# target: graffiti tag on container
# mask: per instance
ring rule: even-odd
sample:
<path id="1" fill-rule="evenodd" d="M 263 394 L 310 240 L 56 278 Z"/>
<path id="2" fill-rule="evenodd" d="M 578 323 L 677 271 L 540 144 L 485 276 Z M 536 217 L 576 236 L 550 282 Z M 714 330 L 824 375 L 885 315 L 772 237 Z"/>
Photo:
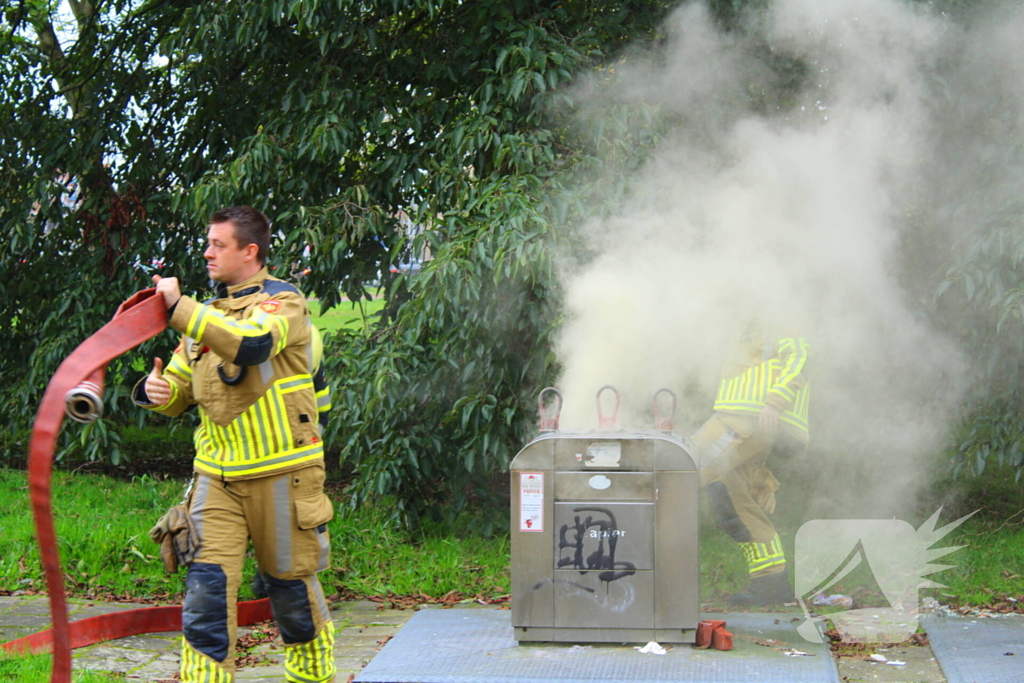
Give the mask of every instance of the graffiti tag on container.
<path id="1" fill-rule="evenodd" d="M 598 579 L 606 584 L 636 573 L 635 564 L 625 561 L 617 561 L 615 556 L 618 539 L 625 536 L 625 530 L 618 529 L 614 514 L 609 509 L 602 507 L 579 507 L 572 509 L 574 513 L 597 513 L 583 518 L 578 514 L 574 516 L 574 524 L 563 524 L 559 532 L 559 551 L 558 568 L 570 567 L 585 573 L 599 570 Z M 598 540 L 597 547 L 585 556 L 587 538 Z M 562 551 L 567 548 L 572 550 L 572 557 L 562 557 Z"/>

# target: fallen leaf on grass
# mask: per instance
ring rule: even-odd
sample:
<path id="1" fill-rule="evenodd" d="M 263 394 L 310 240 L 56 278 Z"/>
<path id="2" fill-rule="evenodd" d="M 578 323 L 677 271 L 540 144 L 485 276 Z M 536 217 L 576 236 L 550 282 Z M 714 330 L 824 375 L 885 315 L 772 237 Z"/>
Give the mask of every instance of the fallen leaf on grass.
<path id="1" fill-rule="evenodd" d="M 279 630 L 272 620 L 267 620 L 256 624 L 251 627 L 249 632 L 239 636 L 237 640 L 235 664 L 237 669 L 262 665 L 270 661 L 265 654 L 253 651 L 259 645 L 272 642 L 279 637 Z"/>
<path id="2" fill-rule="evenodd" d="M 452 591 L 436 598 L 423 593 L 411 595 L 398 595 L 391 593 L 366 596 L 366 599 L 379 604 L 378 610 L 387 609 L 394 609 L 398 610 L 413 609 L 425 604 L 436 604 L 446 607 L 453 607 L 460 604 L 476 603 L 484 605 L 496 604 L 502 606 L 510 602 L 510 595 L 502 595 L 492 598 L 488 598 L 479 593 L 474 595 L 467 594 L 456 591 Z"/>

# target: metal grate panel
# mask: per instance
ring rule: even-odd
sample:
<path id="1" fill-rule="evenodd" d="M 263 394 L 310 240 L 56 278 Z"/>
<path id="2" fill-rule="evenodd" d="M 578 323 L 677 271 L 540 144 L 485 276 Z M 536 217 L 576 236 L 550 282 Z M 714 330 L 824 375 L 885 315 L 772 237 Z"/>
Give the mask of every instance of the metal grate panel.
<path id="1" fill-rule="evenodd" d="M 734 651 L 694 650 L 690 645 L 676 646 L 665 655 L 640 654 L 630 645 L 517 644 L 514 639 L 509 611 L 485 609 L 424 610 L 417 613 L 355 679 L 356 683 L 608 683 L 660 681 L 679 683 L 839 683 L 840 679 L 827 647 L 806 642 L 796 632 L 792 614 L 743 614 L 711 615 L 725 620 L 734 637 Z M 755 639 L 780 641 L 815 656 L 787 657 L 777 648 L 755 644 Z"/>
<path id="2" fill-rule="evenodd" d="M 1024 618 L 1013 617 L 982 619 L 935 617 L 925 617 L 922 622 L 937 660 L 949 683 L 1024 683 Z"/>

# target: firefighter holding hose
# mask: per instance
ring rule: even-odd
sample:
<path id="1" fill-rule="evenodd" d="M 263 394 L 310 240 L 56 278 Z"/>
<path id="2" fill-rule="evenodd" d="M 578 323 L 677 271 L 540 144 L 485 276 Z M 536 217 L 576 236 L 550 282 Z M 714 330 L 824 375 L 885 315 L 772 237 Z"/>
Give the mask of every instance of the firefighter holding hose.
<path id="1" fill-rule="evenodd" d="M 723 530 L 740 545 L 746 561 L 750 583 L 747 591 L 732 596 L 731 602 L 737 606 L 777 604 L 794 600 L 781 541 L 768 516 L 775 510 L 775 492 L 780 485 L 767 466 L 770 456 L 802 453 L 809 441 L 808 418 L 809 386 L 806 376 L 810 347 L 806 339 L 791 331 L 773 331 L 756 322 L 750 322 L 742 332 L 737 355 L 724 368 L 714 406 L 715 414 L 693 435 L 701 454 L 701 484 L 706 487 L 710 505 Z"/>
<path id="2" fill-rule="evenodd" d="M 286 680 L 317 683 L 335 680 L 333 652 L 334 628 L 317 573 L 329 567 L 329 540 L 326 526 L 333 515 L 332 504 L 323 491 L 324 467 L 321 425 L 330 406 L 330 394 L 319 365 L 319 335 L 311 324 L 306 300 L 296 287 L 270 276 L 265 264 L 271 239 L 268 217 L 252 207 L 239 206 L 218 211 L 211 216 L 204 256 L 217 296 L 203 303 L 182 294 L 176 277 L 152 278 L 167 307 L 170 326 L 183 335 L 166 368 L 158 358 L 150 374 L 136 386 L 133 397 L 138 405 L 173 417 L 196 403 L 201 421 L 195 432 L 194 480 L 180 514 L 165 516 L 151 534 L 156 538 L 173 536 L 178 558 L 188 565 L 182 618 L 181 680 L 186 683 L 233 681 L 237 598 L 245 553 L 250 539 L 286 650 Z"/>

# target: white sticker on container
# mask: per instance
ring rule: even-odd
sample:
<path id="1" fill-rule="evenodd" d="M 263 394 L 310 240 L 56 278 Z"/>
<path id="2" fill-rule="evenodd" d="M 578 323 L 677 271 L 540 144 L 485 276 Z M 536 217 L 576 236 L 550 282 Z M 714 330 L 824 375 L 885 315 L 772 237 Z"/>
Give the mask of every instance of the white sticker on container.
<path id="1" fill-rule="evenodd" d="M 621 444 L 618 442 L 597 442 L 587 445 L 587 455 L 588 459 L 584 465 L 588 467 L 600 467 L 604 468 L 613 467 L 619 467 L 621 458 Z"/>
<path id="2" fill-rule="evenodd" d="M 609 488 L 613 482 L 605 475 L 594 475 L 589 480 L 590 487 L 597 490 L 604 490 Z"/>
<path id="3" fill-rule="evenodd" d="M 543 512 L 544 508 L 544 474 L 540 472 L 520 472 L 520 519 L 519 530 L 525 532 L 542 532 L 544 528 Z"/>

